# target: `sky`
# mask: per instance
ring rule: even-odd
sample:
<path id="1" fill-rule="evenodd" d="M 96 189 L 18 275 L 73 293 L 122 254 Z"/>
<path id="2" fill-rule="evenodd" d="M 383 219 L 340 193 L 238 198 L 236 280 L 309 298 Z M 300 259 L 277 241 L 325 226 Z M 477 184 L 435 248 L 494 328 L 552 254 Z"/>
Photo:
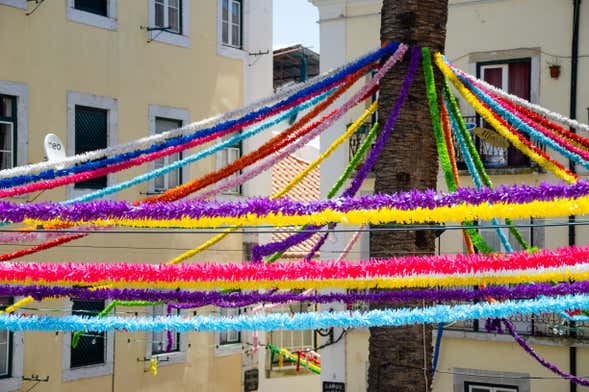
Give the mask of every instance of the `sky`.
<path id="1" fill-rule="evenodd" d="M 288 46 L 292 44 L 302 44 L 319 54 L 319 26 L 317 22 L 319 18 L 318 9 L 307 0 L 273 0 L 273 48 Z"/>

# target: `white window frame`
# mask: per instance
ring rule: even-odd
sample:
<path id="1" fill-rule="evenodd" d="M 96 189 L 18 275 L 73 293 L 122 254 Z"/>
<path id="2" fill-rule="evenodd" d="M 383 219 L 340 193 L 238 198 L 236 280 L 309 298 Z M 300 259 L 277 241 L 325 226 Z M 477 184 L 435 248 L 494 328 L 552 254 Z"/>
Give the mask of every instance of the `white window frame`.
<path id="1" fill-rule="evenodd" d="M 68 156 L 73 156 L 75 153 L 75 106 L 83 106 L 107 110 L 107 146 L 112 146 L 117 144 L 118 119 L 118 101 L 114 98 L 101 96 L 78 92 L 67 91 L 67 151 Z M 68 199 L 78 197 L 96 191 L 96 189 L 75 188 L 73 183 L 67 186 L 67 195 Z M 116 174 L 109 174 L 107 177 L 107 187 L 116 183 Z M 113 199 L 116 197 L 112 194 L 105 197 L 107 199 Z"/>
<path id="2" fill-rule="evenodd" d="M 181 121 L 183 126 L 184 126 L 190 123 L 190 112 L 187 110 L 173 107 L 150 104 L 148 108 L 149 122 L 149 127 L 150 135 L 156 135 L 156 118 L 163 118 Z M 190 181 L 189 171 L 190 167 L 186 166 L 181 169 L 182 177 L 182 183 L 186 183 Z M 154 181 L 152 179 L 148 184 L 148 193 L 155 193 Z M 155 170 L 155 163 L 151 162 L 151 169 Z"/>
<path id="3" fill-rule="evenodd" d="M 502 72 L 502 84 L 501 89 L 504 91 L 508 91 L 508 84 L 509 74 L 508 72 L 509 68 L 507 63 L 503 63 L 505 64 L 497 64 L 481 65 L 480 69 L 481 75 L 481 80 L 484 80 L 485 72 L 488 69 L 494 69 L 501 68 Z"/>
<path id="4" fill-rule="evenodd" d="M 243 46 L 243 38 L 242 34 L 243 26 L 243 1 L 237 0 L 221 0 L 221 40 L 223 45 L 232 47 L 240 50 Z M 238 45 L 233 44 L 233 18 L 234 16 L 232 11 L 234 3 L 239 4 L 239 38 Z M 223 32 L 223 24 L 225 21 L 223 18 L 223 2 L 228 1 L 228 13 L 227 26 L 228 30 L 227 35 L 228 40 L 226 43 L 223 39 L 222 30 Z"/>
<path id="5" fill-rule="evenodd" d="M 221 335 L 219 332 L 215 332 L 215 356 L 219 357 L 232 355 L 241 354 L 243 350 L 243 331 L 238 331 L 240 334 L 240 341 L 236 343 L 225 344 L 221 344 Z M 237 310 L 238 312 L 236 315 L 240 313 L 238 309 L 230 308 L 224 308 L 218 307 L 217 311 L 220 317 L 229 315 L 230 314 L 224 315 L 227 311 L 233 311 Z"/>
<path id="6" fill-rule="evenodd" d="M 509 380 L 509 384 L 518 389 L 518 392 L 531 392 L 529 374 L 512 372 L 486 370 L 467 368 L 459 368 L 458 367 L 450 369 L 454 373 L 452 382 L 453 386 L 452 392 L 465 392 L 465 386 L 468 384 L 477 384 L 506 385 L 506 379 Z"/>
<path id="7" fill-rule="evenodd" d="M 71 21 L 96 27 L 108 30 L 117 30 L 118 26 L 117 11 L 117 0 L 107 0 L 107 17 L 76 9 L 75 6 L 75 0 L 67 0 L 66 4 L 67 10 L 67 18 Z"/>
<path id="8" fill-rule="evenodd" d="M 24 352 L 24 332 L 20 331 L 16 331 L 12 333 L 12 339 L 11 343 L 12 347 L 12 352 L 11 377 L 4 378 L 0 379 L 0 390 L 10 392 L 19 390 L 22 386 Z M 17 302 L 25 297 L 14 297 L 13 302 Z M 20 314 L 21 310 L 16 310 L 13 314 Z"/>
<path id="9" fill-rule="evenodd" d="M 0 5 L 4 5 L 27 10 L 27 0 L 0 0 Z"/>
<path id="10" fill-rule="evenodd" d="M 17 139 L 17 150 L 16 165 L 20 166 L 28 164 L 28 116 L 29 98 L 28 87 L 26 84 L 0 80 L 0 94 L 14 96 L 16 97 L 17 113 L 17 131 L 15 136 Z"/>
<path id="11" fill-rule="evenodd" d="M 72 333 L 63 333 L 62 356 L 62 381 L 66 382 L 109 375 L 113 374 L 114 354 L 114 342 L 115 336 L 113 331 L 109 331 L 105 333 L 106 335 L 106 348 L 105 362 L 102 364 L 89 365 L 75 368 L 71 368 L 71 343 Z M 72 299 L 66 299 L 64 305 L 64 313 L 71 314 L 73 305 Z M 109 301 L 105 301 L 105 306 L 108 305 Z"/>
<path id="12" fill-rule="evenodd" d="M 191 22 L 190 13 L 191 15 L 190 0 L 182 0 L 181 8 L 182 12 L 180 16 L 182 23 L 182 33 L 180 34 L 163 30 L 149 31 L 149 41 L 155 41 L 188 48 L 190 47 L 190 20 Z M 155 0 L 148 0 L 148 27 L 155 27 Z"/>
<path id="13" fill-rule="evenodd" d="M 217 170 L 219 170 L 226 166 L 228 162 L 222 158 L 227 152 L 229 150 L 239 150 L 238 160 L 242 156 L 243 152 L 243 148 L 235 147 L 227 147 L 216 153 L 216 166 Z M 221 195 L 232 196 L 243 196 L 243 187 L 239 184 L 237 190 L 233 189 L 228 189 L 222 192 Z M 229 181 L 240 174 L 240 172 L 236 172 L 223 181 Z"/>
<path id="14" fill-rule="evenodd" d="M 247 49 L 248 45 L 247 36 L 248 38 L 247 29 L 248 25 L 247 16 L 249 13 L 249 1 L 243 1 L 241 10 L 242 14 L 241 39 L 241 47 L 235 47 L 223 43 L 222 34 L 222 4 L 223 0 L 217 0 L 217 54 L 226 57 L 246 61 L 248 57 Z"/>
<path id="15" fill-rule="evenodd" d="M 472 392 L 474 388 L 482 389 L 486 389 L 487 391 L 488 392 L 517 392 L 517 387 L 512 387 L 496 386 L 492 385 L 476 384 L 469 384 L 468 387 L 468 391 L 466 392 Z"/>
<path id="16" fill-rule="evenodd" d="M 145 355 L 145 359 L 158 358 L 158 367 L 183 363 L 187 363 L 188 359 L 189 337 L 188 332 L 180 333 L 179 347 L 179 351 L 166 353 L 154 354 L 152 353 L 153 333 L 154 332 L 150 331 L 146 333 L 147 337 Z M 145 361 L 144 370 L 149 369 L 149 361 Z M 153 307 L 150 307 L 149 314 L 153 315 Z M 180 309 L 180 315 L 184 315 L 185 311 Z M 165 304 L 160 306 L 166 306 Z"/>

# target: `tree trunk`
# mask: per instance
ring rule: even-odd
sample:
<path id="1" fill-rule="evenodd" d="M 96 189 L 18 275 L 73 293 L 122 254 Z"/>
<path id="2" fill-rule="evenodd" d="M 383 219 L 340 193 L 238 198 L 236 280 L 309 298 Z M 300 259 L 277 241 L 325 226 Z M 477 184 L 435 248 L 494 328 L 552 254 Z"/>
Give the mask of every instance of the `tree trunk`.
<path id="1" fill-rule="evenodd" d="M 394 129 L 375 167 L 375 193 L 390 193 L 413 189 L 435 189 L 438 169 L 438 162 L 431 118 L 427 101 L 423 73 L 420 68 L 417 73 Z M 368 391 L 429 391 L 431 383 L 432 328 L 428 324 L 398 328 L 370 328 Z M 381 40 L 402 42 L 411 45 L 428 46 L 433 52 L 444 51 L 448 5 L 448 0 L 383 0 L 381 20 Z M 370 237 L 371 257 L 384 257 L 413 254 L 432 254 L 435 250 L 435 239 L 433 231 L 374 231 Z M 380 85 L 379 112 L 379 123 L 384 124 L 398 94 L 408 66 L 408 57 L 385 76 Z M 436 71 L 436 82 L 439 90 L 441 75 Z M 412 303 L 394 306 L 420 306 L 424 305 Z M 380 307 L 392 306 L 381 303 Z"/>

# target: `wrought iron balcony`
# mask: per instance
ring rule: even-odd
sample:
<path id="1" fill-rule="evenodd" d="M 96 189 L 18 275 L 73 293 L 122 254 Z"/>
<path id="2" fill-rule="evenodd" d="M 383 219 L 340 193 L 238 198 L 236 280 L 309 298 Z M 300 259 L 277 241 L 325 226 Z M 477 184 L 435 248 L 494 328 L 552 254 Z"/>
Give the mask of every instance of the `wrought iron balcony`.
<path id="1" fill-rule="evenodd" d="M 518 333 L 523 336 L 544 337 L 544 338 L 561 339 L 565 338 L 585 341 L 589 340 L 589 322 L 572 322 L 554 313 L 547 314 L 533 315 L 515 315 L 508 318 L 514 325 Z M 509 334 L 503 323 L 493 321 L 497 319 L 479 319 L 477 320 L 464 320 L 449 325 L 444 329 L 465 332 L 473 332 L 495 334 Z"/>
<path id="2" fill-rule="evenodd" d="M 348 144 L 349 160 L 351 160 L 358 150 L 372 126 L 372 124 L 364 123 L 349 139 Z M 364 159 L 367 157 L 365 155 Z"/>
<path id="3" fill-rule="evenodd" d="M 530 161 L 528 157 L 510 145 L 509 147 L 499 147 L 489 143 L 478 136 L 472 131 L 476 127 L 490 128 L 489 124 L 484 124 L 482 120 L 477 116 L 465 116 L 464 119 L 470 132 L 477 150 L 485 167 L 489 169 L 522 169 L 527 168 L 538 169 L 537 165 Z M 467 167 L 455 136 L 453 133 L 453 141 L 457 164 L 459 170 L 466 170 Z M 544 149 L 543 145 L 537 143 L 536 145 L 542 149 Z"/>

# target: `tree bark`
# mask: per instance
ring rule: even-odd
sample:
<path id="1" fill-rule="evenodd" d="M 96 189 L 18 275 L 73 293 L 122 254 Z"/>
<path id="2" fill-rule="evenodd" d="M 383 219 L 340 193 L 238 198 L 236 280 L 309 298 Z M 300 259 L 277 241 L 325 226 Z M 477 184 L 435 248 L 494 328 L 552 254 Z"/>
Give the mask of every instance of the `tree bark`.
<path id="1" fill-rule="evenodd" d="M 375 193 L 390 193 L 413 189 L 435 189 L 438 169 L 436 148 L 425 88 L 423 72 L 420 68 L 417 73 L 394 129 L 375 167 Z M 401 328 L 370 328 L 368 391 L 378 391 L 421 392 L 430 390 L 431 376 L 432 326 L 415 325 Z M 381 19 L 381 40 L 402 42 L 411 45 L 428 46 L 433 53 L 444 51 L 448 5 L 448 0 L 383 0 Z M 413 254 L 431 254 L 435 252 L 435 239 L 433 231 L 373 231 L 370 236 L 370 251 L 372 257 L 384 257 Z M 384 77 L 380 85 L 379 108 L 378 115 L 380 124 L 384 124 L 399 92 L 408 64 L 408 57 Z M 441 75 L 436 71 L 436 82 L 439 90 Z M 394 306 L 422 306 L 423 304 L 398 304 Z M 375 306 L 388 307 L 393 305 L 381 304 Z"/>

